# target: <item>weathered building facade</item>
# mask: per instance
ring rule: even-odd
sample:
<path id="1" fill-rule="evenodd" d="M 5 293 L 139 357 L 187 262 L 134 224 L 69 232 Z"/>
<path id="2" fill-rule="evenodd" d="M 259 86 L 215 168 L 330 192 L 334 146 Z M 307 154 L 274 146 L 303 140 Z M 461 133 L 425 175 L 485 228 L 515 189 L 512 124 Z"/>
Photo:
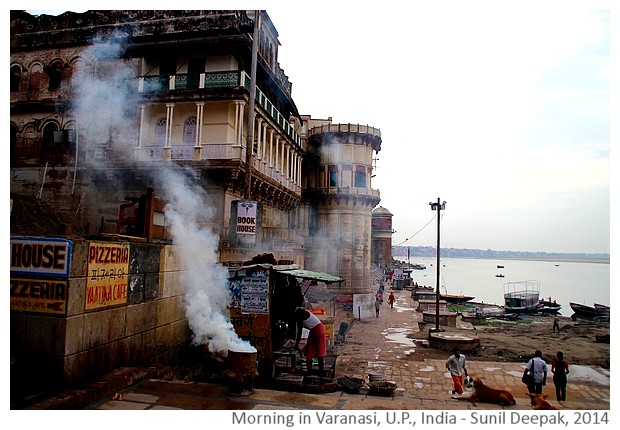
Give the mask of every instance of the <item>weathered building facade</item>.
<path id="1" fill-rule="evenodd" d="M 11 193 L 32 194 L 62 211 L 78 218 L 87 235 L 99 234 L 132 235 L 121 221 L 121 207 L 153 188 L 156 195 L 171 202 L 181 190 L 171 189 L 168 177 L 159 174 L 172 165 L 184 171 L 205 196 L 203 222 L 217 238 L 217 260 L 222 263 L 246 260 L 259 253 L 272 253 L 277 259 L 293 262 L 304 268 L 332 273 L 347 279 L 337 293 L 371 292 L 371 212 L 380 200 L 379 192 L 371 187 L 372 159 L 382 146 L 379 129 L 353 124 L 332 124 L 331 118 L 322 120 L 300 114 L 292 98 L 292 85 L 278 63 L 278 33 L 265 10 L 256 17 L 253 11 L 93 11 L 36 17 L 22 11 L 11 11 L 10 76 L 10 139 Z M 259 204 L 251 244 L 239 242 L 235 233 L 241 203 L 247 200 Z M 82 293 L 70 299 L 73 315 L 83 318 Z M 19 321 L 25 338 L 27 312 L 17 312 L 11 322 Z M 174 281 L 144 288 L 155 293 Z M 177 340 L 187 335 L 185 330 L 173 330 Z M 172 288 L 178 314 L 178 297 L 183 293 Z M 65 358 L 70 354 L 63 345 L 63 351 L 52 352 Z M 182 318 L 173 317 L 175 325 L 183 325 Z M 164 332 L 152 331 L 153 340 Z M 168 223 L 163 212 L 160 226 Z M 174 239 L 162 244 L 174 247 Z"/>

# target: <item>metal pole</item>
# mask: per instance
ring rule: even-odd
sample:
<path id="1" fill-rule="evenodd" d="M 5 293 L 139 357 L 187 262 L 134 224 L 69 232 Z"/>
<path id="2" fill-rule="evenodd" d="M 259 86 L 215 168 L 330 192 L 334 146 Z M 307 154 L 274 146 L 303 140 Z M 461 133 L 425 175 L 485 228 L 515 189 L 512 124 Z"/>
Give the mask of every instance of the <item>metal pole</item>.
<path id="1" fill-rule="evenodd" d="M 260 10 L 255 10 L 252 50 L 251 76 L 249 102 L 249 108 L 247 129 L 246 155 L 245 159 L 246 165 L 245 177 L 244 198 L 249 200 L 251 197 L 251 182 L 252 160 L 254 133 L 255 105 L 256 83 L 257 55 L 259 39 L 259 34 L 260 26 L 259 24 Z"/>
<path id="2" fill-rule="evenodd" d="M 440 200 L 438 197 L 437 204 L 437 248 L 436 255 L 437 259 L 436 264 L 436 323 L 436 331 L 439 332 L 439 309 L 440 287 L 440 231 L 441 207 Z"/>

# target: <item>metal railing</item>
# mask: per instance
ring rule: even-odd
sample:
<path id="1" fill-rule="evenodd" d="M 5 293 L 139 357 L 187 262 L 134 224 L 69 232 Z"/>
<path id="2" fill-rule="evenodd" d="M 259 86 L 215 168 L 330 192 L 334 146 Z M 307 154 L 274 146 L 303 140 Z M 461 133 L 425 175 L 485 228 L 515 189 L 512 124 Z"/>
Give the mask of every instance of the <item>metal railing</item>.
<path id="1" fill-rule="evenodd" d="M 250 85 L 250 78 L 245 72 L 235 71 L 219 71 L 217 72 L 191 73 L 170 75 L 147 75 L 139 77 L 138 87 L 138 91 L 142 93 L 153 94 L 166 94 L 174 91 L 191 89 L 196 90 L 214 88 L 224 88 L 243 87 L 249 91 Z M 290 137 L 297 146 L 301 148 L 301 139 L 289 122 L 276 108 L 264 93 L 257 86 L 255 100 L 283 131 L 286 135 Z"/>

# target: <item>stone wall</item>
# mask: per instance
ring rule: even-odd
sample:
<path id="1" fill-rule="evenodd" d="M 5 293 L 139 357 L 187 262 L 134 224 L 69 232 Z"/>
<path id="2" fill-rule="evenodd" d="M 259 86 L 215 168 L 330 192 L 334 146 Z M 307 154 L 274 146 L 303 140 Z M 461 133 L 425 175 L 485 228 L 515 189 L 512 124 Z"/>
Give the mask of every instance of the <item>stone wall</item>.
<path id="1" fill-rule="evenodd" d="M 173 246 L 130 242 L 109 242 L 82 240 L 73 240 L 65 310 L 64 314 L 42 314 L 13 309 L 14 290 L 11 294 L 11 375 L 26 384 L 48 388 L 78 383 L 121 366 L 148 364 L 169 364 L 178 359 L 189 344 L 190 333 L 183 305 L 183 293 L 178 279 L 180 271 Z M 114 288 L 121 292 L 112 297 L 109 303 L 101 300 L 93 302 L 93 261 L 88 251 L 94 247 L 125 247 L 129 249 L 128 272 L 124 278 L 119 276 Z"/>

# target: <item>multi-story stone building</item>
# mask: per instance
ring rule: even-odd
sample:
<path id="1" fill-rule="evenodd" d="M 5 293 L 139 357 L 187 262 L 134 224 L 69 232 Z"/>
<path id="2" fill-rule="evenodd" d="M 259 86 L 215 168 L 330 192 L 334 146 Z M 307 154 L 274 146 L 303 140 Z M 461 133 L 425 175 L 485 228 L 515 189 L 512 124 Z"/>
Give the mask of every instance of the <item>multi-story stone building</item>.
<path id="1" fill-rule="evenodd" d="M 221 262 L 245 260 L 258 252 L 273 253 L 277 259 L 292 260 L 300 266 L 335 273 L 345 278 L 344 291 L 360 291 L 370 287 L 370 214 L 380 199 L 378 191 L 371 188 L 372 154 L 381 150 L 380 130 L 353 124 L 339 124 L 300 115 L 292 97 L 292 85 L 278 63 L 278 34 L 266 11 L 261 11 L 254 83 L 252 79 L 254 12 L 234 11 L 93 11 L 36 17 L 20 11 L 11 12 L 11 191 L 33 193 L 63 211 L 78 215 L 89 233 L 118 233 L 119 208 L 127 196 L 140 196 L 153 182 L 153 173 L 163 161 L 192 168 L 214 211 L 210 221 L 220 240 L 218 251 Z M 255 247 L 238 246 L 229 234 L 237 200 L 250 199 L 260 203 Z M 248 138 L 253 139 L 250 158 L 246 151 Z M 256 82 L 252 116 L 250 94 Z M 156 184 L 155 193 L 163 195 Z"/>
<path id="2" fill-rule="evenodd" d="M 65 271 L 50 278 L 18 270 L 11 277 L 11 356 L 32 380 L 76 382 L 119 366 L 145 362 L 168 362 L 176 357 L 191 336 L 183 306 L 185 291 L 180 287 L 179 238 L 169 235 L 170 211 L 160 206 L 154 211 L 149 232 L 131 216 L 153 194 L 173 207 L 188 193 L 196 215 L 186 226 L 208 230 L 215 238 L 213 252 L 218 263 L 243 262 L 259 254 L 272 254 L 277 260 L 296 263 L 302 269 L 327 272 L 346 279 L 332 288 L 341 295 L 372 292 L 371 255 L 371 214 L 381 197 L 371 184 L 374 155 L 381 150 L 381 131 L 368 125 L 341 124 L 300 114 L 292 96 L 292 85 L 278 63 L 278 32 L 265 11 L 146 11 L 125 10 L 33 16 L 23 11 L 11 11 L 10 42 L 10 145 L 11 193 L 30 194 L 78 220 L 80 236 L 63 231 L 72 240 L 32 241 L 22 238 L 15 240 L 15 263 L 33 262 L 29 253 L 58 248 Z M 116 292 L 92 279 L 90 251 L 108 249 L 114 256 L 105 275 L 123 273 L 124 287 Z M 29 288 L 35 288 L 39 297 L 19 298 Z M 52 303 L 41 285 L 61 299 Z M 171 171 L 184 177 L 186 182 L 177 182 Z M 106 237 L 115 238 L 115 243 L 101 243 Z M 113 291 L 104 298 L 98 291 Z M 117 257 L 131 255 L 128 262 Z"/>

